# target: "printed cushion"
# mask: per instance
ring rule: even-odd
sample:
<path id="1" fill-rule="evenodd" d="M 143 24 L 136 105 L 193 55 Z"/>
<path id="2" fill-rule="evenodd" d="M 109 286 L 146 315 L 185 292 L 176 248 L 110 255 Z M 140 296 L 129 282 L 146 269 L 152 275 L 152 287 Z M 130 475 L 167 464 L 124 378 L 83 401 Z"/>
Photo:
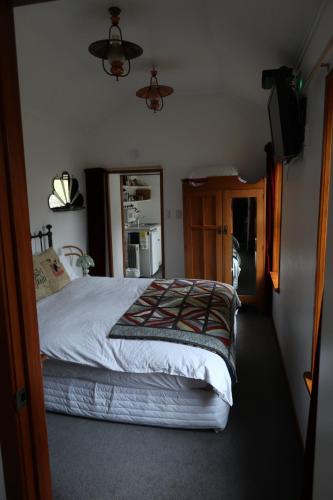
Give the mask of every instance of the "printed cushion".
<path id="1" fill-rule="evenodd" d="M 39 256 L 33 256 L 33 263 L 34 279 L 36 298 L 37 301 L 53 293 L 51 288 L 50 283 L 41 265 L 39 260 Z"/>
<path id="2" fill-rule="evenodd" d="M 50 248 L 38 256 L 40 264 L 50 284 L 51 292 L 55 292 L 63 288 L 67 284 L 71 281 L 69 275 L 68 275 L 53 248 Z"/>

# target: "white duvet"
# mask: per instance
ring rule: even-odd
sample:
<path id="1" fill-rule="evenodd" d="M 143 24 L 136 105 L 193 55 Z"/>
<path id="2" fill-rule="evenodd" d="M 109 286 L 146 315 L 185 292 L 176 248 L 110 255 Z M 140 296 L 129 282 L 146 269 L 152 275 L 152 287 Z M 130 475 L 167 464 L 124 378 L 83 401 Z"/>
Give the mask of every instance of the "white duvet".
<path id="1" fill-rule="evenodd" d="M 120 372 L 143 373 L 160 373 L 181 376 L 206 382 L 211 385 L 224 401 L 232 406 L 231 379 L 224 360 L 218 355 L 202 348 L 160 341 L 113 339 L 108 337 L 111 328 L 153 280 L 147 279 L 91 277 L 84 277 L 72 281 L 58 292 L 37 303 L 41 351 L 51 358 L 94 367 L 101 367 Z"/>

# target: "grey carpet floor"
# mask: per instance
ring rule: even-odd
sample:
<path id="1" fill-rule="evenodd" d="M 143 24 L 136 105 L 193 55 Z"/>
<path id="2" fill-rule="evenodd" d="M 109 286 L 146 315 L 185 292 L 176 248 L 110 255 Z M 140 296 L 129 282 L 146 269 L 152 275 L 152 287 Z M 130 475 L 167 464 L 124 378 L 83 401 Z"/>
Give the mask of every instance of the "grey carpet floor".
<path id="1" fill-rule="evenodd" d="M 209 431 L 177 430 L 111 423 L 48 413 L 47 417 L 54 500 L 218 500 L 298 500 L 301 482 L 302 452 L 276 340 L 274 336 L 270 319 L 249 309 L 244 309 L 238 316 L 239 331 L 237 344 L 239 381 L 234 390 L 234 406 L 231 411 L 227 428 L 219 434 Z"/>

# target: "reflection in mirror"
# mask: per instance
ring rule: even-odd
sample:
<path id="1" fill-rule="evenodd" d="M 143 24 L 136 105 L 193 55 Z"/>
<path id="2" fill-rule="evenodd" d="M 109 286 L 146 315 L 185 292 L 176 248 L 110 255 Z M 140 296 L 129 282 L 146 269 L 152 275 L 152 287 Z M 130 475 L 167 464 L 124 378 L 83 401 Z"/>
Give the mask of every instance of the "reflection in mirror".
<path id="1" fill-rule="evenodd" d="M 239 294 L 244 295 L 255 295 L 256 291 L 256 214 L 257 210 L 255 197 L 249 198 L 233 198 L 232 202 L 233 224 L 233 234 L 232 243 L 233 247 L 232 256 L 233 261 L 232 265 L 233 285 Z"/>
<path id="2" fill-rule="evenodd" d="M 53 179 L 53 188 L 52 193 L 49 197 L 49 208 L 54 211 L 61 211 L 78 210 L 84 208 L 83 205 L 84 200 L 82 194 L 79 193 L 79 185 L 77 179 L 70 175 L 68 172 L 64 171 L 61 176 L 58 176 Z"/>

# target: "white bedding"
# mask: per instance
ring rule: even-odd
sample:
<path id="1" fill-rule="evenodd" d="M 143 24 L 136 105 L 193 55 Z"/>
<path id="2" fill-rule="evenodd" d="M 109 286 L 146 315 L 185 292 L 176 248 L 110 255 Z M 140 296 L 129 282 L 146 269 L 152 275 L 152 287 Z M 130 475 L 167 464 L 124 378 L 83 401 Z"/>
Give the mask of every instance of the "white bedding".
<path id="1" fill-rule="evenodd" d="M 71 282 L 58 292 L 38 302 L 38 315 L 41 351 L 51 358 L 98 368 L 105 368 L 118 372 L 145 373 L 160 373 L 179 376 L 203 381 L 210 385 L 227 404 L 232 405 L 231 379 L 224 360 L 216 354 L 200 348 L 168 342 L 114 339 L 108 337 L 111 328 L 141 294 L 152 280 L 148 279 L 88 277 L 83 277 Z"/>
<path id="2" fill-rule="evenodd" d="M 88 417 L 117 422 L 178 428 L 207 429 L 223 430 L 227 423 L 230 406 L 215 393 L 210 390 L 192 389 L 179 390 L 155 388 L 147 386 L 141 387 L 136 384 L 132 385 L 113 385 L 109 380 L 106 384 L 85 378 L 85 379 L 54 376 L 45 376 L 44 377 L 44 393 L 46 410 L 84 417 Z M 94 369 L 99 373 L 102 369 Z M 162 377 L 168 377 L 165 375 L 160 375 L 162 382 Z M 168 376 L 170 380 L 174 376 Z"/>

